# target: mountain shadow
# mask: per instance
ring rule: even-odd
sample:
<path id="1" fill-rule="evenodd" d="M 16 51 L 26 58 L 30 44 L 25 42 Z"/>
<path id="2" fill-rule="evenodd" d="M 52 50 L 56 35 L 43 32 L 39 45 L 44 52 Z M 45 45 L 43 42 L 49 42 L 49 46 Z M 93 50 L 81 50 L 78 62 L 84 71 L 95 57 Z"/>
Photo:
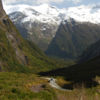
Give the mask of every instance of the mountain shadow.
<path id="1" fill-rule="evenodd" d="M 60 69 L 54 70 L 47 72 L 43 72 L 39 73 L 40 75 L 47 76 L 51 77 L 60 76 L 64 77 L 64 79 L 71 82 L 71 84 L 65 84 L 64 87 L 68 89 L 68 88 L 72 89 L 75 85 L 81 86 L 80 85 L 84 84 L 85 86 L 85 87 L 89 88 L 97 85 L 98 84 L 94 79 L 97 77 L 95 76 L 100 76 L 100 56 L 97 57 L 84 63 L 74 65 L 66 68 L 62 68 Z"/>
<path id="2" fill-rule="evenodd" d="M 100 40 L 98 41 L 87 48 L 80 57 L 80 59 L 79 63 L 82 62 L 84 62 L 88 60 L 92 59 L 97 56 L 100 56 Z"/>

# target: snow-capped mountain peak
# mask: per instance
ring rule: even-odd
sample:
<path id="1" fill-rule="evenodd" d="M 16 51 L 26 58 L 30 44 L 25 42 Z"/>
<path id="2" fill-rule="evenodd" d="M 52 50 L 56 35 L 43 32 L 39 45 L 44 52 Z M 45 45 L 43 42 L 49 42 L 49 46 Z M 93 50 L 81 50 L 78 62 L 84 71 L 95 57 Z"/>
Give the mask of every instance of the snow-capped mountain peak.
<path id="1" fill-rule="evenodd" d="M 14 6 L 16 5 L 12 6 L 4 6 L 5 9 L 8 14 L 16 12 L 20 12 L 24 14 L 26 16 L 23 20 L 22 22 L 30 21 L 30 20 L 34 22 L 35 21 L 39 21 L 45 23 L 59 24 L 61 21 L 60 15 L 61 11 L 61 10 L 55 7 L 51 6 L 47 4 L 42 4 L 44 5 L 36 6 L 22 5 L 18 5 Z"/>
<path id="2" fill-rule="evenodd" d="M 71 18 L 72 18 L 77 21 L 80 22 L 87 22 L 96 23 L 96 24 L 100 23 L 100 5 L 91 5 L 87 6 L 83 5 L 76 7 L 70 7 L 66 9 L 60 9 L 47 4 L 43 4 L 41 5 L 36 6 L 22 5 L 18 5 L 14 6 L 16 5 L 12 6 L 10 5 L 8 6 L 4 5 L 4 7 L 7 13 L 9 14 L 15 12 L 19 12 L 23 13 L 26 17 L 22 20 L 22 22 L 33 21 L 31 22 L 38 21 L 44 23 L 57 24 L 61 24 L 59 23 L 63 20 L 67 20 Z"/>

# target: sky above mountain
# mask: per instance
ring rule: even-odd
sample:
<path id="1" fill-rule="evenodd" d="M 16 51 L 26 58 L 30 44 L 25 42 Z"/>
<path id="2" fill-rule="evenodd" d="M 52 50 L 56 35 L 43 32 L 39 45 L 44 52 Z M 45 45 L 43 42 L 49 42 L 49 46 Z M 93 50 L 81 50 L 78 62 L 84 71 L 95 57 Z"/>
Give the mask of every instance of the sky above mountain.
<path id="1" fill-rule="evenodd" d="M 23 4 L 35 5 L 39 5 L 45 3 L 55 6 L 59 8 L 65 8 L 74 6 L 85 5 L 98 4 L 100 4 L 100 0 L 3 0 L 3 4 L 10 5 Z"/>

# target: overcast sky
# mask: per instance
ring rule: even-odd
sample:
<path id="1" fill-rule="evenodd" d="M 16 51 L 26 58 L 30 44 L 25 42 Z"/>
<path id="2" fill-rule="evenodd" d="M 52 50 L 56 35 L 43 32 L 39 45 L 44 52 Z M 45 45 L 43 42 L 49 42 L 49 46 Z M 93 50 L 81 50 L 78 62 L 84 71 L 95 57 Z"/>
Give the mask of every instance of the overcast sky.
<path id="1" fill-rule="evenodd" d="M 2 0 L 4 4 L 9 5 L 22 4 L 36 5 L 43 4 L 43 3 L 47 3 L 51 5 L 56 6 L 60 8 L 66 8 L 72 6 L 85 5 L 96 4 L 100 4 L 100 0 Z"/>

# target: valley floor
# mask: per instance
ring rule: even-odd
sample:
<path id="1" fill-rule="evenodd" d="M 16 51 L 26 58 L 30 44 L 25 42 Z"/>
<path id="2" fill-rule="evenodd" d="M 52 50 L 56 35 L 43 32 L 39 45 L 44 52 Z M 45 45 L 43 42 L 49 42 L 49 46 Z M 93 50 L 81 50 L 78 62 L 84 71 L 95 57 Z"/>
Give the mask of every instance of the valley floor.
<path id="1" fill-rule="evenodd" d="M 47 79 L 43 79 L 45 78 L 38 76 L 40 75 L 30 74 L 23 74 L 17 73 L 5 72 L 1 72 L 0 75 L 0 100 L 100 100 L 100 85 L 96 86 L 97 87 L 88 88 L 84 88 L 84 85 L 83 87 L 77 86 L 72 90 L 68 91 L 65 91 L 61 90 L 51 87 L 49 83 L 50 83 Z M 68 84 L 68 82 L 64 80 L 60 77 L 56 77 L 56 83 L 60 85 L 58 86 L 62 86 L 64 84 Z M 99 82 L 100 77 L 98 77 L 95 79 Z"/>

